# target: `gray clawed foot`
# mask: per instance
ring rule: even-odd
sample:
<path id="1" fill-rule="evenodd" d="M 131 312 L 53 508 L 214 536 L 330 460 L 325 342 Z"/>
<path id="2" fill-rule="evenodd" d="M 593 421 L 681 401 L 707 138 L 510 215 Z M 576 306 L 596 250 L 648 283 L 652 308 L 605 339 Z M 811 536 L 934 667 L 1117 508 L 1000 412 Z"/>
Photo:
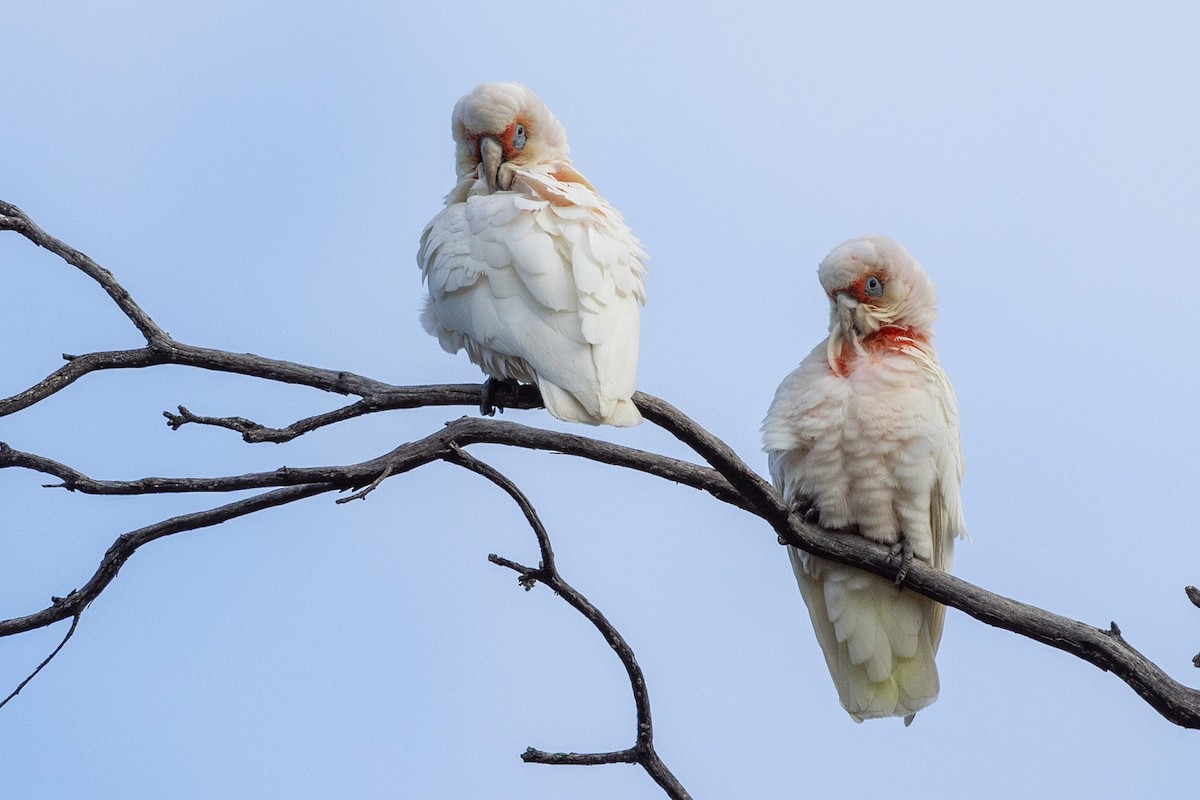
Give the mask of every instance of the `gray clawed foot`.
<path id="1" fill-rule="evenodd" d="M 522 384 L 516 379 L 502 379 L 489 376 L 482 385 L 481 393 L 480 414 L 489 417 L 494 416 L 497 411 L 503 413 L 505 409 L 503 403 L 497 401 L 499 396 L 503 396 L 517 407 L 526 408 L 535 408 L 544 406 L 541 395 L 536 385 L 528 384 Z"/>
<path id="2" fill-rule="evenodd" d="M 493 378 L 488 377 L 482 385 L 480 407 L 480 411 L 481 415 L 489 417 L 494 416 L 496 412 L 493 402 L 496 386 Z"/>
<path id="3" fill-rule="evenodd" d="M 894 562 L 899 558 L 900 566 L 895 581 L 896 586 L 900 587 L 903 583 L 906 577 L 914 556 L 912 546 L 908 539 L 902 536 L 899 541 L 892 545 L 889 551 L 889 561 Z"/>
<path id="4" fill-rule="evenodd" d="M 502 405 L 495 404 L 495 396 L 500 389 L 510 387 L 515 390 L 519 385 L 517 381 L 503 380 L 489 376 L 482 385 L 480 410 L 481 415 L 489 417 L 494 416 L 498 409 L 502 414 L 504 409 Z"/>
<path id="5" fill-rule="evenodd" d="M 812 502 L 808 500 L 796 500 L 791 507 L 792 513 L 799 515 L 804 523 L 809 525 L 820 526 L 820 509 Z"/>

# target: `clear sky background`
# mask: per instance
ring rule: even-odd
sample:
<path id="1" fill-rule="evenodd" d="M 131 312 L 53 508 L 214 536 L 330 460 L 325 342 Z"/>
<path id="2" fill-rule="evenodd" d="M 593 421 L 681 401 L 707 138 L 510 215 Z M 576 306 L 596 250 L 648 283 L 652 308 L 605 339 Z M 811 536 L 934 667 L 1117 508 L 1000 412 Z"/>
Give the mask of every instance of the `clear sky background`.
<path id="1" fill-rule="evenodd" d="M 827 312 L 814 267 L 841 240 L 872 231 L 896 237 L 925 265 L 941 295 L 937 347 L 959 395 L 967 470 L 963 499 L 973 541 L 958 547 L 956 574 L 983 587 L 1101 626 L 1117 620 L 1128 640 L 1181 681 L 1199 684 L 1200 616 L 1182 589 L 1200 581 L 1196 323 L 1200 221 L 1200 7 L 1194 3 L 443 3 L 47 3 L 6 5 L 0 29 L 0 196 L 113 271 L 154 318 L 181 341 L 353 371 L 398 384 L 478 381 L 478 370 L 421 331 L 417 239 L 455 179 L 448 117 L 457 98 L 481 80 L 518 80 L 534 88 L 566 126 L 576 165 L 623 214 L 651 254 L 638 386 L 678 405 L 764 472 L 758 429 L 776 385 L 825 334 Z M 568 768 L 521 764 L 521 750 L 617 750 L 633 743 L 633 709 L 624 672 L 593 628 L 542 587 L 526 595 L 486 554 L 536 562 L 535 542 L 515 507 L 494 487 L 454 466 L 434 465 L 388 481 L 365 501 L 336 507 L 329 496 L 147 545 L 89 610 L 69 647 L 0 716 L 0 796 L 16 798 L 655 798 L 662 794 L 637 767 Z M 1117 679 L 1064 654 L 949 611 L 941 653 L 942 698 L 906 730 L 899 720 L 854 725 L 839 706 L 783 551 L 766 525 L 692 490 L 561 456 L 474 448 L 524 486 L 551 530 L 564 576 L 602 608 L 632 644 L 649 681 L 660 754 L 697 798 L 1193 796 L 1200 735 L 1168 724 Z M 432 431 L 471 408 L 395 412 L 314 433 L 288 445 L 247 445 L 227 430 L 165 427 L 161 412 L 177 406 L 282 425 L 341 403 L 314 391 L 168 367 L 97 375 L 0 424 L 0 439 L 105 478 L 233 474 L 274 467 L 357 462 Z M 24 615 L 84 582 L 118 534 L 228 497 L 98 498 L 39 488 L 44 475 L 0 471 L 0 616 Z M 140 337 L 93 282 L 14 234 L 0 235 L 0 397 L 17 393 L 60 366 L 61 354 L 140 346 Z M 0 688 L 5 694 L 55 646 L 65 627 L 0 640 Z M 578 430 L 625 444 L 683 455 L 666 434 L 646 424 L 635 430 Z M 562 429 L 542 410 L 503 418 Z"/>

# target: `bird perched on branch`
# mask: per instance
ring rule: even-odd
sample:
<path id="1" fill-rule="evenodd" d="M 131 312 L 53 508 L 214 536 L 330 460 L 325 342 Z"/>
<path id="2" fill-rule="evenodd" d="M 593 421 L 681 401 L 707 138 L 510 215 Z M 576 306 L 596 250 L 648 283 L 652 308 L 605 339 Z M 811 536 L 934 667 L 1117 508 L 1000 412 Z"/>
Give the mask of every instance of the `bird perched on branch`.
<path id="1" fill-rule="evenodd" d="M 458 100 L 452 115 L 458 182 L 445 199 L 446 207 L 424 229 L 417 258 L 429 293 L 420 321 L 448 352 L 463 350 L 487 375 L 481 412 L 491 415 L 495 380 L 535 383 L 547 410 L 559 419 L 590 424 L 637 425 L 642 419 L 631 398 L 635 388 L 641 304 L 645 304 L 643 250 L 620 216 L 571 164 L 564 127 L 529 89 L 516 83 L 485 83 Z"/>
<path id="2" fill-rule="evenodd" d="M 826 529 L 864 537 L 892 547 L 893 558 L 901 559 L 900 576 L 895 582 L 788 547 L 791 563 L 841 702 L 855 721 L 900 715 L 908 725 L 917 711 L 935 701 L 940 688 L 935 659 L 943 628 L 944 606 L 900 586 L 912 557 L 949 572 L 954 538 L 967 536 L 960 503 L 962 464 L 955 396 L 931 342 L 936 303 L 934 286 L 916 260 L 900 245 L 882 236 L 867 236 L 840 244 L 819 264 L 818 277 L 831 303 L 829 334 L 779 386 L 762 428 L 775 488 L 806 519 Z"/>

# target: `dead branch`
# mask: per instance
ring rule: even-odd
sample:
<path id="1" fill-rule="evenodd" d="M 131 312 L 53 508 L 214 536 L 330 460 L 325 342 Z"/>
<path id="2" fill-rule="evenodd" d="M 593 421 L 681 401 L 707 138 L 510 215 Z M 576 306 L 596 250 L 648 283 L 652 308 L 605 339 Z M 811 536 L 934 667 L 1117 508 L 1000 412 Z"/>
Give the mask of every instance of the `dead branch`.
<path id="1" fill-rule="evenodd" d="M 575 456 L 641 472 L 706 492 L 722 501 L 750 511 L 749 505 L 717 471 L 678 459 L 586 437 L 531 428 L 517 423 L 480 418 L 464 417 L 446 424 L 443 429 L 414 442 L 405 443 L 378 457 L 352 465 L 313 467 L 283 467 L 267 472 L 211 478 L 186 477 L 182 478 L 150 477 L 126 481 L 94 479 L 73 468 L 43 456 L 22 452 L 0 441 L 0 468 L 21 467 L 57 477 L 63 482 L 45 486 L 96 495 L 129 495 L 175 493 L 223 492 L 327 482 L 343 489 L 364 486 L 389 467 L 395 475 L 440 458 L 451 445 L 498 444 Z M 477 405 L 477 398 L 467 404 Z"/>
<path id="2" fill-rule="evenodd" d="M 178 533 L 213 526 L 229 520 L 337 489 L 336 485 L 316 483 L 307 485 L 286 487 L 204 511 L 178 516 L 120 535 L 105 553 L 97 570 L 83 587 L 71 591 L 64 597 L 54 597 L 50 606 L 34 613 L 0 621 L 0 638 L 45 627 L 68 617 L 79 616 L 116 576 L 120 569 L 140 547 L 152 541 Z"/>
<path id="3" fill-rule="evenodd" d="M 493 554 L 488 557 L 493 563 L 513 569 L 519 573 L 522 586 L 528 590 L 537 582 L 542 582 L 581 614 L 598 629 L 625 667 L 632 689 L 636 710 L 636 737 L 634 746 L 622 751 L 586 754 L 564 753 L 548 753 L 529 747 L 521 757 L 528 763 L 591 765 L 622 763 L 638 763 L 673 800 L 690 800 L 690 795 L 657 755 L 653 743 L 653 728 L 648 691 L 643 674 L 632 650 L 618 631 L 596 607 L 562 578 L 557 567 L 549 535 L 531 503 L 515 484 L 497 470 L 454 446 L 444 459 L 483 476 L 506 492 L 520 508 L 536 536 L 541 556 L 539 568 L 526 567 Z"/>
<path id="4" fill-rule="evenodd" d="M 284 467 L 268 472 L 219 477 L 143 478 L 123 481 L 94 479 L 65 464 L 0 443 L 0 468 L 19 467 L 53 476 L 61 482 L 50 486 L 83 493 L 132 495 L 271 489 L 256 496 L 163 521 L 120 535 L 104 555 L 93 577 L 83 586 L 33 613 L 0 621 L 0 637 L 29 631 L 71 617 L 73 632 L 83 612 L 115 578 L 122 565 L 145 543 L 329 492 L 356 490 L 348 499 L 364 496 L 381 482 L 436 460 L 450 461 L 483 475 L 506 491 L 523 510 L 542 547 L 542 564 L 535 569 L 493 555 L 493 562 L 519 572 L 523 585 L 546 582 L 600 629 L 627 667 L 638 708 L 638 740 L 632 749 L 604 754 L 547 753 L 530 748 L 522 758 L 541 763 L 641 763 L 669 793 L 670 786 L 648 766 L 655 763 L 643 679 L 627 646 L 602 616 L 556 574 L 548 538 L 527 499 L 509 480 L 461 450 L 473 444 L 489 443 L 564 454 L 634 470 L 695 488 L 764 519 L 780 541 L 816 555 L 894 579 L 898 568 L 885 548 L 858 537 L 840 536 L 806 524 L 792 513 L 770 486 L 724 443 L 667 402 L 639 392 L 634 399 L 646 419 L 672 434 L 709 466 L 579 436 L 486 419 L 462 418 L 435 432 L 359 464 L 312 467 Z M 57 393 L 91 372 L 172 364 L 310 387 L 332 394 L 358 396 L 356 401 L 277 429 L 242 417 L 206 417 L 183 408 L 165 415 L 172 429 L 195 423 L 234 430 L 248 442 L 285 442 L 312 431 L 373 413 L 430 406 L 478 406 L 479 385 L 396 386 L 353 373 L 191 345 L 173 340 L 133 299 L 105 268 L 40 229 L 14 205 L 0 201 L 0 230 L 13 230 L 95 279 L 147 341 L 146 347 L 63 356 L 68 362 L 32 386 L 0 402 L 0 416 L 17 413 Z M 1125 641 L 1116 625 L 1098 628 L 998 595 L 914 560 L 903 582 L 907 587 L 980 620 L 1067 652 L 1119 677 L 1170 722 L 1200 729 L 1200 691 L 1179 684 Z M 538 408 L 541 399 L 526 388 L 499 396 L 506 408 Z M 41 670 L 64 646 L 71 632 L 33 674 Z M 1200 606 L 1200 594 L 1189 587 L 1188 597 Z"/>
<path id="5" fill-rule="evenodd" d="M 61 651 L 74 634 L 79 624 L 80 614 L 76 613 L 72 618 L 72 621 L 64 637 L 53 651 L 44 659 L 38 665 L 13 691 L 0 702 L 1 709 L 17 696 Z"/>
<path id="6" fill-rule="evenodd" d="M 958 609 L 987 624 L 1014 632 L 1078 657 L 1124 680 L 1137 694 L 1170 721 L 1187 728 L 1200 728 L 1200 691 L 1182 685 L 1125 641 L 1114 622 L 1105 630 L 993 593 L 918 561 L 912 561 L 903 580 L 903 585 L 942 603 Z M 753 512 L 771 525 L 782 542 L 814 554 L 896 580 L 900 566 L 890 557 L 888 549 L 854 536 L 841 536 L 804 523 L 783 501 L 770 485 L 740 460 L 725 444 L 662 400 L 641 394 L 637 402 L 644 415 L 690 445 L 753 504 Z"/>

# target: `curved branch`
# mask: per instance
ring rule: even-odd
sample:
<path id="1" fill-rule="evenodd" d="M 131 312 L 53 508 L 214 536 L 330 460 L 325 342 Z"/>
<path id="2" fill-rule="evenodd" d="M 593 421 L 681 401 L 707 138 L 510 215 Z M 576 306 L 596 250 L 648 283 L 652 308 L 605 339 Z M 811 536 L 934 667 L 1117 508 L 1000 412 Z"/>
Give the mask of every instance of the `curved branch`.
<path id="1" fill-rule="evenodd" d="M 676 437 L 722 474 L 753 508 L 754 513 L 773 523 L 787 517 L 791 512 L 773 488 L 743 462 L 729 446 L 666 401 L 643 392 L 635 392 L 633 400 L 646 419 Z"/>
<path id="2" fill-rule="evenodd" d="M 1200 691 L 1180 684 L 1124 640 L 1114 622 L 1107 631 L 997 594 L 915 560 L 909 565 L 904 585 L 928 597 L 962 611 L 987 624 L 1007 630 L 1067 652 L 1119 677 L 1169 721 L 1187 728 L 1200 728 Z M 644 415 L 693 448 L 735 487 L 753 507 L 753 512 L 771 525 L 781 541 L 813 554 L 866 570 L 896 580 L 900 568 L 885 547 L 856 536 L 838 535 L 804 523 L 783 501 L 773 488 L 720 441 L 665 401 L 640 393 L 634 397 Z"/>
<path id="3" fill-rule="evenodd" d="M 11 230 L 19 233 L 33 243 L 55 254 L 93 279 L 106 291 L 120 309 L 150 343 L 170 338 L 138 305 L 124 288 L 115 279 L 112 274 L 84 254 L 45 232 L 15 205 L 0 200 L 0 230 Z"/>
<path id="4" fill-rule="evenodd" d="M 30 388 L 0 401 L 0 416 L 14 413 L 54 394 L 84 375 L 100 370 L 142 368 L 170 364 L 255 377 L 278 382 L 308 386 L 332 393 L 385 396 L 392 393 L 409 394 L 422 387 L 397 387 L 348 372 L 325 369 L 244 353 L 235 353 L 190 345 L 175 341 L 163 334 L 163 338 L 144 348 L 132 350 L 92 353 L 80 356 L 66 356 L 70 362 Z"/>
<path id="5" fill-rule="evenodd" d="M 522 755 L 523 761 L 535 763 L 589 765 L 620 763 L 638 763 L 674 800 L 690 800 L 690 795 L 657 754 L 653 744 L 653 727 L 648 691 L 643 673 L 631 648 L 604 614 L 567 582 L 558 571 L 548 533 L 528 498 L 507 478 L 497 470 L 454 446 L 444 459 L 483 476 L 506 492 L 520 508 L 536 536 L 542 561 L 537 569 L 526 567 L 493 554 L 488 557 L 492 562 L 515 570 L 520 574 L 522 586 L 528 591 L 537 580 L 545 584 L 585 617 L 603 636 L 625 667 L 635 701 L 637 725 L 635 746 L 622 751 L 587 754 L 563 753 L 547 753 L 529 747 Z"/>
<path id="6" fill-rule="evenodd" d="M 89 353 L 82 356 L 63 355 L 67 363 L 33 386 L 8 398 L 0 399 L 0 416 L 6 416 L 31 406 L 70 385 L 83 376 L 96 371 L 111 369 L 141 368 L 163 363 L 150 347 L 138 349 Z"/>
<path id="7" fill-rule="evenodd" d="M 177 516 L 121 535 L 107 551 L 95 573 L 83 587 L 72 591 L 66 597 L 53 599 L 51 606 L 28 615 L 0 621 L 0 638 L 44 627 L 66 618 L 80 615 L 87 607 L 111 582 L 128 559 L 143 545 L 160 538 L 178 533 L 213 526 L 232 519 L 338 489 L 332 484 L 314 484 L 283 488 L 200 512 Z"/>

